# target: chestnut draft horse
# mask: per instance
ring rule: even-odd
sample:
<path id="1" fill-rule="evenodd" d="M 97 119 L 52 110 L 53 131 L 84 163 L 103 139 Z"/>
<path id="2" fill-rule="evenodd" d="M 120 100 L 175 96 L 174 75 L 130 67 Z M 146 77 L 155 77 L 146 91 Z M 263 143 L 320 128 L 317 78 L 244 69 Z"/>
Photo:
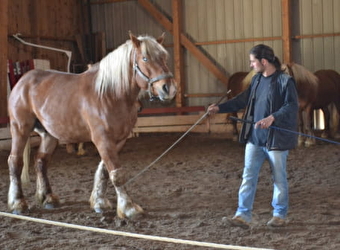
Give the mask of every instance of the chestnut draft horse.
<path id="1" fill-rule="evenodd" d="M 231 99 L 240 93 L 247 89 L 250 84 L 252 77 L 257 73 L 253 70 L 249 71 L 251 72 L 237 72 L 230 76 L 228 83 L 228 90 L 227 99 Z M 231 123 L 233 127 L 233 140 L 237 141 L 238 134 L 237 121 L 232 120 Z M 227 120 L 228 120 L 230 116 L 238 117 L 237 116 L 239 115 L 236 113 L 229 113 L 231 114 L 227 114 Z"/>
<path id="2" fill-rule="evenodd" d="M 299 100 L 299 131 L 309 135 L 313 135 L 311 119 L 310 115 L 303 115 L 304 113 L 308 114 L 312 113 L 313 109 L 313 103 L 315 102 L 317 94 L 318 80 L 316 76 L 311 72 L 301 65 L 294 63 L 289 64 L 282 64 L 282 70 L 286 73 L 292 76 L 295 80 L 297 85 L 297 89 Z M 253 76 L 256 74 L 253 70 L 249 72 L 238 72 L 232 75 L 229 79 L 229 85 L 230 93 L 228 98 L 232 98 L 246 89 L 249 85 Z M 299 144 L 305 143 L 306 147 L 314 143 L 316 143 L 309 137 L 306 139 L 299 136 Z M 233 127 L 233 131 L 234 137 L 238 135 L 237 125 L 236 121 L 232 121 Z M 238 114 L 232 114 L 234 116 Z"/>
<path id="3" fill-rule="evenodd" d="M 157 39 L 147 36 L 136 37 L 130 33 L 130 39 L 82 74 L 71 74 L 52 71 L 33 70 L 24 75 L 12 91 L 8 102 L 12 140 L 12 148 L 8 159 L 10 182 L 8 197 L 9 209 L 14 213 L 22 213 L 28 209 L 28 205 L 24 197 L 20 177 L 23 165 L 23 153 L 26 142 L 32 130 L 36 131 L 41 137 L 41 143 L 36 156 L 35 166 L 37 178 L 36 183 L 36 198 L 46 208 L 53 208 L 59 205 L 59 199 L 52 191 L 47 174 L 47 165 L 59 141 L 67 143 L 75 143 L 92 141 L 98 150 L 101 159 L 94 177 L 94 184 L 90 200 L 91 207 L 98 213 L 107 208 L 111 208 L 111 204 L 106 197 L 107 182 L 110 179 L 114 186 L 117 194 L 117 215 L 121 218 L 132 218 L 143 213 L 143 209 L 132 201 L 125 189 L 126 175 L 119 161 L 118 155 L 134 126 L 137 119 L 137 108 L 135 104 L 140 90 L 147 90 L 152 98 L 158 97 L 161 101 L 169 101 L 173 99 L 176 93 L 176 85 L 172 75 L 166 63 L 168 53 L 162 45 L 164 34 Z"/>

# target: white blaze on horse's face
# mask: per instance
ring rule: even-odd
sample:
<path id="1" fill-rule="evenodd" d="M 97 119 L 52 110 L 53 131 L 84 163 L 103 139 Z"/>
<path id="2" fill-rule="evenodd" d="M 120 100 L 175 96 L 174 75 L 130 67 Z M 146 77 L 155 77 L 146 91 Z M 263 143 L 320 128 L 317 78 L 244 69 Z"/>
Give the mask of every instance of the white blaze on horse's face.
<path id="1" fill-rule="evenodd" d="M 151 99 L 158 98 L 162 101 L 172 100 L 176 94 L 176 84 L 172 74 L 169 69 L 167 65 L 167 59 L 168 55 L 162 44 L 164 40 L 164 34 L 157 39 L 158 40 L 152 39 L 142 39 L 140 40 L 134 36 L 130 32 L 130 37 L 133 43 L 134 49 L 133 61 L 134 72 L 136 79 L 136 81 L 140 88 L 149 92 Z"/>

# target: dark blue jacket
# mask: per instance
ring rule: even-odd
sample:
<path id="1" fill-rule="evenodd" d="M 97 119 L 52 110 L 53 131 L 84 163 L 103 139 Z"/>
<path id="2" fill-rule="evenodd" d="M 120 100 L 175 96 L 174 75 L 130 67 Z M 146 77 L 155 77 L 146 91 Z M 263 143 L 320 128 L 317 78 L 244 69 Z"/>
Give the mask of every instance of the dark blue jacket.
<path id="1" fill-rule="evenodd" d="M 298 97 L 294 79 L 290 76 L 277 70 L 271 82 L 270 91 L 270 113 L 274 116 L 275 120 L 272 126 L 293 131 L 293 133 L 274 128 L 270 128 L 268 135 L 266 147 L 270 150 L 288 150 L 294 148 L 297 143 L 297 135 L 296 133 L 298 125 Z M 254 121 L 252 115 L 253 111 L 252 111 L 256 86 L 260 82 L 261 73 L 257 73 L 252 79 L 250 86 L 246 90 L 227 102 L 219 105 L 219 112 L 222 113 L 236 112 L 242 109 L 245 109 L 244 115 L 244 119 L 253 123 L 244 123 L 241 130 L 239 137 L 240 142 L 246 143 L 252 130 Z"/>

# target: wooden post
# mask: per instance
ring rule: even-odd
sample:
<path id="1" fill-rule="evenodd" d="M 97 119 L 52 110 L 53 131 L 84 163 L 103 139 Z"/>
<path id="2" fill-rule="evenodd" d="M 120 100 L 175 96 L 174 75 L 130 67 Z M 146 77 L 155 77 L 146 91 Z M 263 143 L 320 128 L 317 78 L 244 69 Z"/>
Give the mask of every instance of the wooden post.
<path id="1" fill-rule="evenodd" d="M 180 0 L 172 0 L 173 23 L 174 50 L 174 69 L 175 79 L 178 85 L 177 86 L 176 107 L 181 107 L 185 105 L 184 103 L 185 101 L 184 95 L 185 87 L 184 69 L 183 60 L 183 49 L 181 45 L 181 38 L 182 16 L 182 1 Z"/>
<path id="2" fill-rule="evenodd" d="M 1 0 L 0 3 L 1 14 L 0 17 L 0 72 L 0 118 L 3 117 L 8 117 L 7 110 L 7 71 L 8 49 L 8 1 L 10 0 Z"/>
<path id="3" fill-rule="evenodd" d="M 283 52 L 283 62 L 286 63 L 290 63 L 292 59 L 292 49 L 291 30 L 291 4 L 290 0 L 282 0 L 282 26 L 283 34 L 282 32 Z"/>

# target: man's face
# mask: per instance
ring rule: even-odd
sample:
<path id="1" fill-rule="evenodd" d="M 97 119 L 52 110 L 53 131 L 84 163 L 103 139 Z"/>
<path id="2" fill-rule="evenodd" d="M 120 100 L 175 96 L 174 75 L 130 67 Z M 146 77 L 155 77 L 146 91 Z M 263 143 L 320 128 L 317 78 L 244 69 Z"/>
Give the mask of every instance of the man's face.
<path id="1" fill-rule="evenodd" d="M 264 71 L 264 66 L 261 62 L 260 60 L 256 59 L 254 55 L 250 54 L 250 67 L 255 70 L 255 72 L 259 73 Z"/>

